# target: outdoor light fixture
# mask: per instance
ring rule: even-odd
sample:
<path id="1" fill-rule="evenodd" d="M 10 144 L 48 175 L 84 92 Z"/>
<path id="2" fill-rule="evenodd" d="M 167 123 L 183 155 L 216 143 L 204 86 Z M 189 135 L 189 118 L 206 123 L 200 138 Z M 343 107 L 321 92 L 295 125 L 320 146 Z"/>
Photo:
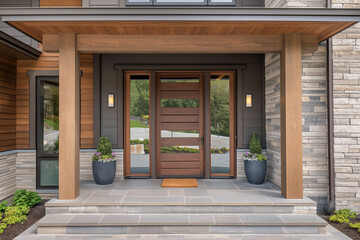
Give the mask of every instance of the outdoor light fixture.
<path id="1" fill-rule="evenodd" d="M 115 103 L 114 99 L 114 97 L 115 99 L 114 94 L 108 94 L 108 106 L 109 108 L 113 108 L 114 106 L 114 101 Z"/>
<path id="2" fill-rule="evenodd" d="M 246 106 L 247 108 L 251 108 L 252 106 L 252 94 L 246 94 Z"/>

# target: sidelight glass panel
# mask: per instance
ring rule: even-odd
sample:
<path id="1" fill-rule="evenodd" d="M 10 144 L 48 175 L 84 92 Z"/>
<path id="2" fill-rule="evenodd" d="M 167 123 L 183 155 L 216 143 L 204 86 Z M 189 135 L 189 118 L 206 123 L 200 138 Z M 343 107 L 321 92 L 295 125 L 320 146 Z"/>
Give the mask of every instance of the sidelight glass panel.
<path id="1" fill-rule="evenodd" d="M 230 173 L 230 151 L 229 153 L 230 145 L 230 105 L 229 107 L 230 99 L 230 91 L 229 93 L 230 86 L 229 75 L 212 75 L 210 83 L 210 106 L 211 110 L 210 115 L 211 120 L 210 124 L 211 128 L 211 174 L 225 174 Z"/>
<path id="2" fill-rule="evenodd" d="M 42 113 L 42 129 L 43 129 L 41 138 L 42 138 L 41 144 L 41 148 L 42 154 L 49 154 L 53 155 L 58 153 L 59 149 L 59 88 L 57 84 L 49 83 L 42 80 L 41 87 Z"/>
<path id="3" fill-rule="evenodd" d="M 43 186 L 54 187 L 58 186 L 59 180 L 59 164 L 58 160 L 41 160 L 40 163 L 40 185 Z"/>
<path id="4" fill-rule="evenodd" d="M 148 174 L 149 172 L 150 154 L 149 142 L 150 136 L 150 110 L 149 106 L 150 98 L 150 81 L 148 75 L 138 76 L 140 75 L 132 75 L 130 78 L 130 174 Z"/>

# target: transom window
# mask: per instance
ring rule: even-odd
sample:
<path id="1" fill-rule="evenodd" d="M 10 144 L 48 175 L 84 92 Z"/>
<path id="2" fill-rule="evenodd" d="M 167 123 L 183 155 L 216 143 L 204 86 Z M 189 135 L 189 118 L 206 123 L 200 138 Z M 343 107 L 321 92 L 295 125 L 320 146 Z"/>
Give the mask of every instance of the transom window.
<path id="1" fill-rule="evenodd" d="M 126 5 L 235 5 L 235 0 L 126 0 Z"/>

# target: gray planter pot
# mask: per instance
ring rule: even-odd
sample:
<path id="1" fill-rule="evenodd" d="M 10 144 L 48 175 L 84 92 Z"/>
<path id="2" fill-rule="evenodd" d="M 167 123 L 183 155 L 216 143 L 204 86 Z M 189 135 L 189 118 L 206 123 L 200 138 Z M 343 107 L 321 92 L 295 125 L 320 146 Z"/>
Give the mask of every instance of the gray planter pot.
<path id="1" fill-rule="evenodd" d="M 260 184 L 264 183 L 265 178 L 266 174 L 267 165 L 267 161 L 254 161 L 244 160 L 245 170 L 246 177 L 249 183 L 252 184 L 260 185 Z"/>
<path id="2" fill-rule="evenodd" d="M 92 165 L 93 175 L 95 182 L 100 185 L 107 185 L 113 183 L 115 177 L 116 169 L 116 161 L 106 162 L 96 161 L 92 161 Z"/>

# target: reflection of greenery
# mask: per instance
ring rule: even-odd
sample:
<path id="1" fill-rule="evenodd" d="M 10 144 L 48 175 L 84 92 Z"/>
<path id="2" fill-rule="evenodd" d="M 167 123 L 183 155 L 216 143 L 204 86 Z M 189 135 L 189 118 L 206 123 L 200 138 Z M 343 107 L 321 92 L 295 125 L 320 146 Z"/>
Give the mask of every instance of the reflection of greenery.
<path id="1" fill-rule="evenodd" d="M 161 148 L 161 153 L 199 153 L 199 149 L 186 147 L 174 146 L 164 146 L 162 147 Z"/>
<path id="2" fill-rule="evenodd" d="M 145 123 L 140 121 L 132 120 L 131 119 L 130 126 L 132 128 L 149 128 L 148 124 Z"/>
<path id="3" fill-rule="evenodd" d="M 179 146 L 165 146 L 161 147 L 161 152 L 164 153 L 199 153 L 199 149 L 195 148 Z M 140 144 L 144 144 L 144 151 L 147 155 L 149 152 L 149 139 L 139 140 L 140 139 L 136 139 L 134 140 L 130 140 L 130 144 L 133 145 Z M 220 149 L 214 148 L 211 149 L 211 153 L 216 154 L 223 154 L 228 152 L 230 150 L 225 147 L 224 147 Z"/>
<path id="4" fill-rule="evenodd" d="M 222 136 L 229 136 L 229 131 L 230 127 L 229 122 L 229 81 L 221 80 L 211 81 L 211 134 L 221 135 Z"/>
<path id="5" fill-rule="evenodd" d="M 186 108 L 195 107 L 199 107 L 199 101 L 196 99 L 162 99 L 161 102 L 161 107 L 175 108 L 182 107 Z"/>
<path id="6" fill-rule="evenodd" d="M 44 119 L 44 124 L 48 125 L 48 126 L 54 130 L 59 130 L 59 118 L 56 116 L 49 116 L 45 118 Z"/>
<path id="7" fill-rule="evenodd" d="M 55 152 L 58 152 L 59 148 L 59 138 L 56 138 L 58 139 L 54 142 L 55 148 Z"/>
<path id="8" fill-rule="evenodd" d="M 149 80 L 132 80 L 130 84 L 130 112 L 131 116 L 134 116 L 141 117 L 145 115 L 149 115 Z"/>

